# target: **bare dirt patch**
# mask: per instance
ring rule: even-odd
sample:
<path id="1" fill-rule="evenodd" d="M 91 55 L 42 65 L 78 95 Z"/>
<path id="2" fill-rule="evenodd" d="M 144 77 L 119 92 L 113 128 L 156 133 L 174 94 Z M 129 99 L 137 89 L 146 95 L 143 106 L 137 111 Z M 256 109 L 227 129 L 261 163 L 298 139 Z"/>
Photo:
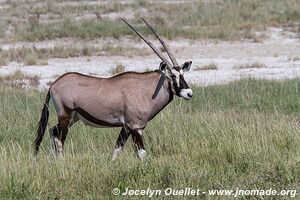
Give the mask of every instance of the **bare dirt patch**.
<path id="1" fill-rule="evenodd" d="M 269 30 L 265 33 L 268 39 L 260 43 L 256 43 L 251 41 L 237 42 L 231 42 L 199 40 L 189 40 L 185 39 L 173 41 L 167 40 L 166 41 L 175 53 L 180 63 L 189 60 L 193 61 L 192 70 L 186 73 L 186 78 L 189 83 L 201 85 L 223 84 L 244 78 L 283 79 L 290 79 L 300 76 L 300 59 L 298 59 L 300 52 L 300 41 L 283 29 L 276 28 L 277 31 L 273 32 Z M 103 42 L 104 46 L 108 44 L 115 44 L 115 48 L 120 48 L 113 54 L 105 54 L 85 56 L 81 54 L 79 57 L 53 58 L 49 58 L 46 65 L 25 65 L 21 62 L 9 62 L 8 65 L 0 68 L 0 75 L 5 76 L 17 70 L 40 77 L 39 89 L 48 88 L 50 83 L 57 78 L 57 76 L 70 71 L 74 71 L 101 77 L 109 77 L 117 65 L 122 65 L 126 71 L 146 71 L 158 69 L 160 62 L 159 58 L 141 41 L 125 37 L 118 40 L 114 39 L 106 41 L 102 39 L 94 41 L 94 47 Z M 67 44 L 74 42 L 75 46 L 93 45 L 93 42 L 76 41 L 71 39 L 66 39 L 64 44 L 61 40 L 38 43 L 36 43 L 37 48 L 53 47 Z M 218 69 L 210 70 L 196 70 L 202 66 L 209 66 L 213 63 Z M 127 49 L 137 49 L 126 55 L 121 52 Z M 8 44 L 4 47 L 10 49 L 15 47 Z M 158 47 L 159 43 L 152 39 L 153 43 Z M 31 45 L 34 43 L 22 44 L 26 45 Z M 19 46 L 17 42 L 13 45 Z"/>

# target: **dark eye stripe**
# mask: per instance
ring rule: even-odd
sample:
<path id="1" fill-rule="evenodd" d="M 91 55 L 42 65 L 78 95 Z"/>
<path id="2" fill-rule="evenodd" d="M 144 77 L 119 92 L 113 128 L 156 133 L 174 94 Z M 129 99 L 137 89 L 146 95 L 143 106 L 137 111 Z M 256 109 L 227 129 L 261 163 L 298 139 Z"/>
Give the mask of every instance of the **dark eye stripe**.
<path id="1" fill-rule="evenodd" d="M 180 72 L 180 67 L 173 67 L 173 69 L 174 69 L 179 72 Z"/>
<path id="2" fill-rule="evenodd" d="M 185 89 L 189 88 L 189 87 L 186 82 L 183 76 L 183 75 L 180 74 L 179 77 L 179 85 L 181 89 Z"/>

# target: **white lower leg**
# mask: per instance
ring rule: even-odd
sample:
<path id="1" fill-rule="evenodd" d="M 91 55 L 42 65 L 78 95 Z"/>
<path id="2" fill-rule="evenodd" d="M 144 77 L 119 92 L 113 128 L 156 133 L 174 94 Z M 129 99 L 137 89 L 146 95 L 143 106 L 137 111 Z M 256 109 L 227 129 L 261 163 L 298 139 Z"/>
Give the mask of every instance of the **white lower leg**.
<path id="1" fill-rule="evenodd" d="M 121 147 L 119 147 L 115 149 L 112 157 L 112 161 L 115 160 L 122 151 L 124 149 Z"/>
<path id="2" fill-rule="evenodd" d="M 144 159 L 146 152 L 144 149 L 138 149 L 137 154 L 138 158 L 142 160 Z"/>
<path id="3" fill-rule="evenodd" d="M 54 140 L 58 151 L 58 152 L 62 154 L 63 152 L 63 146 L 61 141 L 60 141 L 56 136 Z"/>
<path id="4" fill-rule="evenodd" d="M 49 130 L 50 134 L 50 141 L 52 153 L 55 158 L 57 151 L 57 147 L 55 143 L 55 137 L 53 133 L 53 128 L 52 128 Z"/>

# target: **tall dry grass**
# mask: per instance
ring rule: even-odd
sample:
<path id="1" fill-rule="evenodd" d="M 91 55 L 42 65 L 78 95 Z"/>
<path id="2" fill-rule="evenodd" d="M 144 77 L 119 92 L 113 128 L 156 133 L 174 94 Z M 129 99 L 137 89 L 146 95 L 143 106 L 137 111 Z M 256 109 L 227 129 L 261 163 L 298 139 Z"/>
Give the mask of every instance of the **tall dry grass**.
<path id="1" fill-rule="evenodd" d="M 80 123 L 71 128 L 66 141 L 66 150 L 64 158 L 52 159 L 47 134 L 42 144 L 42 150 L 36 160 L 32 156 L 32 142 L 35 136 L 36 127 L 45 93 L 33 91 L 14 90 L 1 86 L 0 94 L 0 197 L 6 199 L 124 199 L 123 196 L 113 196 L 110 191 L 117 186 L 122 192 L 127 187 L 138 189 L 145 189 L 149 187 L 154 189 L 194 187 L 204 191 L 210 189 L 270 189 L 299 189 L 300 175 L 299 155 L 300 151 L 299 121 L 300 97 L 299 93 L 300 79 L 280 82 L 257 80 L 244 80 L 221 86 L 193 87 L 195 97 L 190 101 L 185 101 L 177 98 L 148 125 L 144 132 L 144 137 L 147 153 L 146 160 L 142 162 L 136 159 L 133 152 L 131 138 L 126 145 L 125 152 L 114 162 L 110 161 L 111 156 L 115 142 L 119 133 L 119 129 L 98 129 L 87 127 Z M 56 121 L 53 109 L 51 109 L 49 125 L 54 125 Z M 200 196 L 204 199 L 214 199 L 217 197 Z M 133 197 L 133 199 L 146 199 L 146 197 Z M 218 197 L 218 199 L 225 199 L 228 197 Z M 164 195 L 157 198 L 164 199 Z"/>

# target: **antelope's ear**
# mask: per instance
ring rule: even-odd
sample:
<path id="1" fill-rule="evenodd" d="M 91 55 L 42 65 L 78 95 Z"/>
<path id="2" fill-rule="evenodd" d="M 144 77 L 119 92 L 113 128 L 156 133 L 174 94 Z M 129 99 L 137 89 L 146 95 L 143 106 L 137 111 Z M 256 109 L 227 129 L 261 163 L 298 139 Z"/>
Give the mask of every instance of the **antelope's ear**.
<path id="1" fill-rule="evenodd" d="M 161 62 L 159 68 L 159 70 L 165 73 L 166 67 L 167 65 L 163 62 Z"/>
<path id="2" fill-rule="evenodd" d="M 189 71 L 191 67 L 192 61 L 187 61 L 183 64 L 182 69 L 185 73 L 186 72 Z"/>

